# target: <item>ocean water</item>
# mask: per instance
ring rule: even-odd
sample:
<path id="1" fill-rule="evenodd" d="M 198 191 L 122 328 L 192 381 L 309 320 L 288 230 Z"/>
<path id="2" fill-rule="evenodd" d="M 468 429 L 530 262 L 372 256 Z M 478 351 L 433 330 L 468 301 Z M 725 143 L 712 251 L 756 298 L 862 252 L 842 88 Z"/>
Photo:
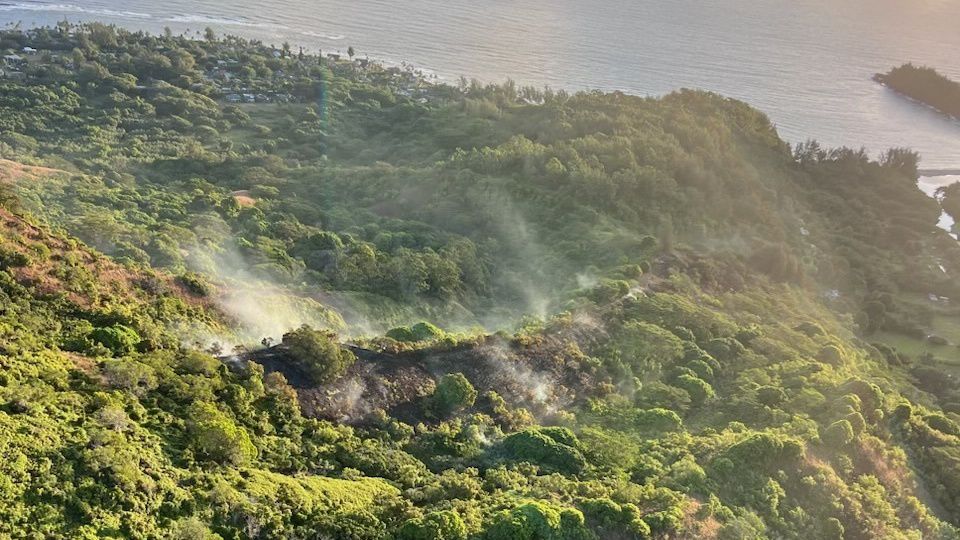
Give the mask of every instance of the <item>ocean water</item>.
<path id="1" fill-rule="evenodd" d="M 960 175 L 944 175 L 942 176 L 921 176 L 918 180 L 918 186 L 920 190 L 928 196 L 939 200 L 936 193 L 939 188 L 948 186 L 955 183 L 960 182 Z M 955 222 L 953 218 L 945 211 L 941 211 L 941 215 L 936 225 L 957 238 L 957 234 L 953 230 Z"/>
<path id="2" fill-rule="evenodd" d="M 921 152 L 923 168 L 960 168 L 960 121 L 949 119 L 871 82 L 871 75 L 907 61 L 929 65 L 960 81 L 960 0 L 429 0 L 165 0 L 0 0 L 0 24 L 43 25 L 67 19 L 73 22 L 99 20 L 157 32 L 168 26 L 177 33 L 202 31 L 205 27 L 279 44 L 285 41 L 312 51 L 343 52 L 352 45 L 360 55 L 395 63 L 408 62 L 451 82 L 462 76 L 490 82 L 512 78 L 519 83 L 557 88 L 617 90 L 642 95 L 659 95 L 681 87 L 708 89 L 746 101 L 767 113 L 785 139 L 795 142 L 813 138 L 832 146 L 866 147 L 873 155 L 893 146 L 907 146 Z"/>

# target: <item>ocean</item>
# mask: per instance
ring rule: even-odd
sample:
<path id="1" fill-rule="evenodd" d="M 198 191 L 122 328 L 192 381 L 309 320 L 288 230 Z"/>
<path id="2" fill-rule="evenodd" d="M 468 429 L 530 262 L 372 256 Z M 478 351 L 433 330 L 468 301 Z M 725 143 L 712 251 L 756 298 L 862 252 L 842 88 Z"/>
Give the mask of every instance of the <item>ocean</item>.
<path id="1" fill-rule="evenodd" d="M 682 87 L 706 89 L 745 101 L 767 113 L 783 137 L 795 143 L 812 137 L 829 146 L 865 147 L 875 155 L 892 146 L 910 147 L 922 153 L 922 168 L 960 168 L 960 123 L 903 98 L 870 80 L 874 73 L 908 61 L 929 65 L 960 81 L 960 0 L 521 0 L 288 0 L 281 2 L 270 0 L 102 0 L 0 1 L 0 24 L 48 25 L 64 19 L 74 22 L 98 20 L 136 29 L 195 34 L 209 26 L 218 32 L 236 34 L 276 44 L 286 41 L 314 52 L 345 52 L 350 45 L 361 55 L 391 63 L 407 62 L 452 83 L 462 76 L 492 83 L 511 78 L 520 84 L 577 90 L 587 89 L 616 90 L 642 95 L 660 95 Z"/>

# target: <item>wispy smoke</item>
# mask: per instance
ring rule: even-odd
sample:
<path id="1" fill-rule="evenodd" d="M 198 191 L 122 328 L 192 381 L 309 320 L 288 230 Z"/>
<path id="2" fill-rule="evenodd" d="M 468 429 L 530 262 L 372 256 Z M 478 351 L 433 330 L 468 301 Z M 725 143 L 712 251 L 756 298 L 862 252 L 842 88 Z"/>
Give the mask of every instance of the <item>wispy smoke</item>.
<path id="1" fill-rule="evenodd" d="M 483 345 L 478 351 L 487 361 L 487 368 L 492 370 L 492 375 L 501 382 L 503 390 L 516 394 L 517 398 L 548 413 L 554 412 L 558 399 L 557 384 L 551 374 L 534 370 L 509 350 L 505 345 L 499 344 Z"/>
<path id="2" fill-rule="evenodd" d="M 236 336 L 211 336 L 211 341 L 217 341 L 227 351 L 235 345 L 257 345 L 266 337 L 276 342 L 288 331 L 306 324 L 316 328 L 344 329 L 344 321 L 337 312 L 308 297 L 298 295 L 293 291 L 249 270 L 250 266 L 243 256 L 234 248 L 228 247 L 217 253 L 191 253 L 190 260 L 194 269 L 205 274 L 215 281 L 218 289 L 214 294 L 213 299 L 219 309 L 230 318 L 235 331 Z"/>
<path id="3" fill-rule="evenodd" d="M 344 421 L 359 418 L 369 414 L 372 410 L 370 403 L 363 397 L 366 389 L 363 383 L 359 380 L 351 378 L 333 398 L 336 408 L 342 415 L 341 421 Z"/>

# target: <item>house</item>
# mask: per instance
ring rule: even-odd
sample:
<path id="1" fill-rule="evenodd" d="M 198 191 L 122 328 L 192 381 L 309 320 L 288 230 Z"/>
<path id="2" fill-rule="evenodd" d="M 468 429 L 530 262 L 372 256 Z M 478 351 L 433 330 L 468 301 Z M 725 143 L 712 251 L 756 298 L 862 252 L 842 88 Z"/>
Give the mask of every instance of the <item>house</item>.
<path id="1" fill-rule="evenodd" d="M 246 103 L 253 103 L 257 100 L 256 99 L 255 95 L 250 93 L 246 93 L 242 94 L 243 101 Z"/>
<path id="2" fill-rule="evenodd" d="M 22 53 L 32 55 L 38 53 L 37 49 L 27 46 L 22 48 Z"/>
<path id="3" fill-rule="evenodd" d="M 25 60 L 20 56 L 15 54 L 11 54 L 3 57 L 4 63 L 10 66 L 19 66 L 25 63 Z"/>
<path id="4" fill-rule="evenodd" d="M 242 96 L 239 94 L 233 93 L 225 96 L 226 101 L 230 103 L 240 103 L 242 100 Z"/>
<path id="5" fill-rule="evenodd" d="M 339 62 L 341 57 L 341 55 L 336 53 L 328 53 L 327 56 L 329 59 L 335 62 Z"/>

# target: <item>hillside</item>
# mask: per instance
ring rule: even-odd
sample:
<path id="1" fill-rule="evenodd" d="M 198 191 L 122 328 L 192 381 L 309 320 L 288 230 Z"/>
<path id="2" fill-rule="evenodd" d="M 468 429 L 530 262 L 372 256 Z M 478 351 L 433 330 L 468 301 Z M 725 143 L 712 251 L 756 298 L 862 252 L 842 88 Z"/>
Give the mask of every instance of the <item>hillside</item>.
<path id="1" fill-rule="evenodd" d="M 915 187 L 919 155 L 899 148 L 874 158 L 858 150 L 821 148 L 814 140 L 791 149 L 761 112 L 716 94 L 684 90 L 656 99 L 609 93 L 569 93 L 505 85 L 435 84 L 410 70 L 309 55 L 209 32 L 203 40 L 129 32 L 99 24 L 0 32 L 0 49 L 37 49 L 0 88 L 0 536 L 18 538 L 381 538 L 444 540 L 650 538 L 958 538 L 960 522 L 960 375 L 959 244 L 936 225 L 942 208 Z"/>

